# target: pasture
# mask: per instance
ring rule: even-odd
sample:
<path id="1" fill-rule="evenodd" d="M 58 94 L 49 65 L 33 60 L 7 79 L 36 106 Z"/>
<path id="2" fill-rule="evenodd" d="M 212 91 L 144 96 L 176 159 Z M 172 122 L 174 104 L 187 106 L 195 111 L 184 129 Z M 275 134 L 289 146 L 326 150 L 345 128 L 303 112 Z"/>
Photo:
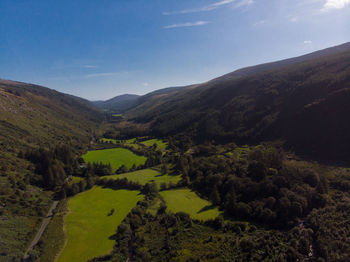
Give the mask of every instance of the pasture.
<path id="1" fill-rule="evenodd" d="M 101 178 L 116 179 L 121 179 L 126 178 L 130 181 L 137 182 L 143 185 L 144 185 L 149 182 L 155 182 L 159 185 L 164 182 L 165 182 L 168 186 L 169 182 L 173 182 L 175 184 L 182 178 L 178 175 L 175 176 L 167 174 L 162 175 L 160 172 L 152 169 L 142 169 L 144 170 L 139 170 L 134 172 L 124 173 L 124 174 L 105 176 Z"/>
<path id="2" fill-rule="evenodd" d="M 108 149 L 89 151 L 82 156 L 86 163 L 94 163 L 94 162 L 98 163 L 102 162 L 102 163 L 106 164 L 110 163 L 114 172 L 117 169 L 124 164 L 127 168 L 131 168 L 134 164 L 137 166 L 145 164 L 147 158 L 143 156 L 138 156 L 131 151 L 127 149 L 121 148 L 111 148 L 113 149 Z"/>
<path id="3" fill-rule="evenodd" d="M 164 150 L 166 149 L 167 145 L 166 143 L 161 140 L 157 139 L 149 139 L 151 140 L 147 140 L 142 142 L 141 143 L 148 147 L 150 147 L 154 145 L 155 144 L 157 145 L 157 149 Z"/>
<path id="4" fill-rule="evenodd" d="M 67 241 L 65 246 L 58 258 L 58 262 L 84 262 L 95 257 L 109 253 L 112 249 L 115 241 L 109 238 L 116 232 L 118 226 L 139 200 L 143 200 L 143 196 L 137 191 L 104 189 L 100 187 L 94 187 L 90 190 L 79 194 L 70 199 L 68 205 L 69 212 L 64 219 L 65 230 Z M 111 216 L 109 214 L 113 208 L 115 211 Z"/>
<path id="5" fill-rule="evenodd" d="M 201 198 L 195 193 L 188 189 L 175 189 L 173 190 L 161 191 L 160 194 L 165 201 L 167 206 L 167 210 L 171 211 L 174 213 L 179 212 L 183 212 L 187 213 L 194 219 L 202 220 L 215 219 L 220 213 L 217 207 L 213 207 L 210 202 Z"/>

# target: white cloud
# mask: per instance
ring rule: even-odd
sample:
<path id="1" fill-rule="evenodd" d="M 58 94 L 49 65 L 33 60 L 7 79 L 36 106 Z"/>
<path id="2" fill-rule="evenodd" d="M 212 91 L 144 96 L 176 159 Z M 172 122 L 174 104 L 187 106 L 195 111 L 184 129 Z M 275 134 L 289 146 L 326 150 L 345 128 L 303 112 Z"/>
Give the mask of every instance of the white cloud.
<path id="1" fill-rule="evenodd" d="M 245 6 L 248 6 L 254 3 L 254 1 L 252 0 L 242 0 L 238 3 L 237 3 L 235 7 L 237 8 Z"/>
<path id="2" fill-rule="evenodd" d="M 92 65 L 84 65 L 81 67 L 86 68 L 98 68 L 98 66 Z"/>
<path id="3" fill-rule="evenodd" d="M 267 23 L 267 20 L 261 20 L 256 22 L 252 25 L 255 26 L 259 26 L 263 25 Z"/>
<path id="4" fill-rule="evenodd" d="M 149 86 L 149 83 L 145 82 L 141 84 L 146 87 Z"/>
<path id="5" fill-rule="evenodd" d="M 294 23 L 298 21 L 298 18 L 296 17 L 290 17 L 289 20 L 290 22 Z"/>
<path id="6" fill-rule="evenodd" d="M 106 72 L 102 73 L 98 73 L 88 74 L 83 77 L 90 78 L 102 77 L 111 76 L 119 75 L 122 73 L 120 72 Z"/>
<path id="7" fill-rule="evenodd" d="M 327 11 L 333 9 L 341 9 L 345 7 L 349 4 L 350 4 L 350 0 L 327 0 L 323 7 L 322 11 Z"/>
<path id="8" fill-rule="evenodd" d="M 169 25 L 164 27 L 165 29 L 169 29 L 182 27 L 186 27 L 201 26 L 205 25 L 211 22 L 205 21 L 195 21 L 197 22 L 192 22 L 180 23 Z"/>
<path id="9" fill-rule="evenodd" d="M 306 45 L 312 44 L 312 41 L 310 40 L 305 40 L 303 43 Z"/>
<path id="10" fill-rule="evenodd" d="M 223 0 L 219 1 L 209 5 L 191 9 L 186 9 L 178 11 L 163 12 L 163 15 L 169 15 L 182 14 L 195 13 L 200 12 L 211 11 L 216 9 L 222 6 L 230 4 L 236 1 L 237 0 Z M 244 2 L 248 1 L 249 2 L 253 0 L 243 0 L 240 2 Z"/>

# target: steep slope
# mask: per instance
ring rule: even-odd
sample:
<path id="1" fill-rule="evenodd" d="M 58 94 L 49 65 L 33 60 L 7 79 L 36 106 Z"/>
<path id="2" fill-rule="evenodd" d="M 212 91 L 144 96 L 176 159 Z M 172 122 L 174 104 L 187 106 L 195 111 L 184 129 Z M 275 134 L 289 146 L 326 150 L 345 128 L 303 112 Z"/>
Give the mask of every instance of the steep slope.
<path id="1" fill-rule="evenodd" d="M 341 46 L 328 49 L 305 56 L 264 65 L 243 69 L 202 84 L 185 88 L 181 91 L 154 99 L 150 105 L 144 103 L 129 111 L 127 115 L 137 122 L 150 122 L 155 133 L 159 135 L 167 135 L 180 132 L 191 133 L 197 140 L 214 139 L 221 141 L 235 141 L 239 143 L 254 143 L 267 140 L 284 140 L 287 146 L 299 153 L 325 160 L 340 160 L 349 161 L 350 148 L 346 145 L 350 144 L 350 122 L 348 117 L 350 113 L 350 43 Z"/>
<path id="2" fill-rule="evenodd" d="M 57 150 L 58 146 L 68 149 L 63 153 L 65 158 L 71 160 L 72 152 L 78 153 L 83 148 L 88 146 L 103 116 L 90 102 L 82 99 L 39 86 L 4 80 L 0 80 L 0 218 L 0 251 L 0 261 L 21 261 L 24 253 L 47 212 L 52 200 L 53 192 L 47 190 L 47 184 L 44 176 L 39 175 L 34 165 L 24 157 L 23 153 L 39 147 L 49 148 Z M 66 177 L 66 172 L 63 168 L 63 162 L 61 162 L 61 170 L 52 172 L 55 165 L 51 166 L 50 172 L 45 172 L 50 178 L 59 180 Z M 48 157 L 42 164 L 49 163 Z M 60 164 L 56 160 L 56 167 Z"/>
<path id="3" fill-rule="evenodd" d="M 126 95 L 121 95 L 105 101 L 95 101 L 93 102 L 98 108 L 107 110 L 111 110 L 117 112 L 122 112 L 135 106 L 138 104 L 138 100 L 140 96 L 131 94 L 124 94 Z"/>
<path id="4" fill-rule="evenodd" d="M 76 145 L 80 141 L 88 142 L 88 140 L 99 121 L 101 113 L 97 111 L 91 103 L 85 100 L 69 95 L 63 94 L 47 88 L 39 86 L 5 80 L 0 80 L 0 137 L 3 150 L 16 148 L 24 146 L 50 145 L 70 141 Z"/>

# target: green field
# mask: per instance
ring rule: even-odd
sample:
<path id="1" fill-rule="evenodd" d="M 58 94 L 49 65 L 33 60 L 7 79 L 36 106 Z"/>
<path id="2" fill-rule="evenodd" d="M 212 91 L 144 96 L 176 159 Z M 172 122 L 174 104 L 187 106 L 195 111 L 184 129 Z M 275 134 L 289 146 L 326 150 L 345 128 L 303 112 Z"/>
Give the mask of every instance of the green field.
<path id="1" fill-rule="evenodd" d="M 175 176 L 167 174 L 163 175 L 158 171 L 151 169 L 142 169 L 144 170 L 139 170 L 134 172 L 126 173 L 118 175 L 114 175 L 102 177 L 102 178 L 121 179 L 126 178 L 131 181 L 138 182 L 143 185 L 149 182 L 155 182 L 159 185 L 163 182 L 169 184 L 170 181 L 176 184 L 181 178 L 179 175 Z"/>
<path id="2" fill-rule="evenodd" d="M 105 164 L 110 163 L 112 167 L 113 171 L 114 171 L 124 164 L 126 167 L 131 168 L 134 164 L 137 166 L 144 164 L 146 161 L 146 157 L 142 156 L 138 156 L 129 150 L 122 148 L 113 148 L 111 149 L 107 149 L 90 151 L 82 156 L 86 163 L 101 162 Z"/>
<path id="3" fill-rule="evenodd" d="M 204 220 L 213 219 L 220 215 L 220 212 L 217 207 L 213 207 L 211 203 L 201 198 L 195 193 L 188 189 L 174 189 L 176 190 L 161 191 L 160 194 L 164 199 L 169 210 L 175 213 L 178 212 L 184 212 L 189 214 L 192 218 L 200 220 Z"/>
<path id="4" fill-rule="evenodd" d="M 100 187 L 95 187 L 90 190 L 79 194 L 70 199 L 68 206 L 70 211 L 65 218 L 65 230 L 67 238 L 67 242 L 57 261 L 60 262 L 84 262 L 94 257 L 106 254 L 111 251 L 115 242 L 114 240 L 109 239 L 116 231 L 118 226 L 139 200 L 143 200 L 143 196 L 137 191 L 104 189 Z M 109 216 L 108 215 L 114 207 L 115 213 Z"/>
<path id="5" fill-rule="evenodd" d="M 71 185 L 75 183 L 79 183 L 80 181 L 84 180 L 84 178 L 75 176 L 73 176 L 71 177 L 71 181 L 68 183 L 71 184 Z"/>
<path id="6" fill-rule="evenodd" d="M 155 144 L 157 144 L 157 148 L 163 150 L 165 150 L 167 146 L 167 144 L 161 140 L 157 139 L 149 139 L 151 140 L 147 140 L 142 142 L 141 143 L 148 147 L 150 147 L 154 145 Z"/>

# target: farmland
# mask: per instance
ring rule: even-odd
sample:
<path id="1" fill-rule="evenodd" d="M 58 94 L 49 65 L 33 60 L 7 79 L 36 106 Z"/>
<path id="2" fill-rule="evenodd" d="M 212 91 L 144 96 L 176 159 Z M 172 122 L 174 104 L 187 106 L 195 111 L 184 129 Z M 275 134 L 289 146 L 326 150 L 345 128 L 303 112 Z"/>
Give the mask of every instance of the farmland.
<path id="1" fill-rule="evenodd" d="M 97 163 L 101 162 L 105 164 L 110 163 L 113 170 L 114 171 L 120 167 L 120 166 L 124 165 L 128 168 L 131 168 L 135 164 L 136 166 L 143 165 L 146 161 L 146 157 L 142 156 L 138 156 L 129 150 L 122 148 L 114 148 L 110 149 L 107 149 L 90 151 L 86 153 L 86 154 L 82 156 L 85 162 L 90 163 Z"/>
<path id="2" fill-rule="evenodd" d="M 109 238 L 116 232 L 117 227 L 138 201 L 142 200 L 143 196 L 137 191 L 104 189 L 99 187 L 95 187 L 90 190 L 77 195 L 70 199 L 68 206 L 70 212 L 65 218 L 65 229 L 67 240 L 65 247 L 59 257 L 58 262 L 78 261 L 86 261 L 94 257 L 106 254 L 112 250 L 114 241 Z M 111 216 L 110 213 L 113 208 L 115 211 Z"/>
<path id="3" fill-rule="evenodd" d="M 149 139 L 151 140 L 147 140 L 142 142 L 141 143 L 148 147 L 150 147 L 154 145 L 155 144 L 156 144 L 158 149 L 165 150 L 167 146 L 167 144 L 161 140 L 157 139 Z"/>
<path id="4" fill-rule="evenodd" d="M 126 178 L 130 181 L 137 182 L 143 185 L 149 182 L 155 182 L 159 185 L 164 182 L 169 185 L 169 182 L 173 182 L 175 185 L 181 178 L 178 174 L 177 176 L 173 175 L 166 174 L 162 175 L 159 171 L 152 169 L 142 169 L 144 170 L 139 170 L 134 172 L 126 173 L 118 175 L 106 176 L 102 178 L 121 179 Z"/>
<path id="5" fill-rule="evenodd" d="M 191 217 L 195 219 L 202 220 L 213 219 L 217 217 L 220 213 L 217 207 L 213 207 L 211 203 L 199 197 L 197 194 L 186 188 L 187 189 L 178 189 L 159 192 L 165 201 L 169 211 L 175 212 L 184 212 L 188 213 Z"/>

